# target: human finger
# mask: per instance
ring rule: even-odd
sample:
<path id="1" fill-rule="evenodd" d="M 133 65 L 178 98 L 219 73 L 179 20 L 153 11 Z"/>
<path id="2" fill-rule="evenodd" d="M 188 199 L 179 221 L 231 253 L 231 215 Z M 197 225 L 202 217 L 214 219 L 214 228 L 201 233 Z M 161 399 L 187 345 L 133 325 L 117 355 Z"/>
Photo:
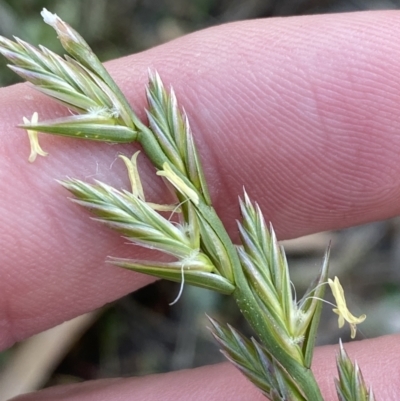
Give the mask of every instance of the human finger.
<path id="1" fill-rule="evenodd" d="M 148 67 L 157 69 L 167 84 L 173 84 L 178 96 L 188 113 L 210 185 L 211 195 L 224 222 L 232 234 L 238 212 L 236 198 L 244 184 L 251 197 L 259 202 L 268 220 L 272 221 L 281 239 L 388 217 L 399 212 L 399 171 L 398 107 L 400 83 L 397 77 L 397 61 L 400 56 L 400 48 L 392 39 L 399 28 L 397 12 L 370 13 L 249 21 L 226 25 L 197 33 L 143 53 L 108 63 L 109 69 L 138 112 L 143 116 L 144 98 L 143 89 Z M 66 194 L 53 179 L 69 176 L 89 179 L 94 176 L 118 187 L 126 183 L 122 166 L 115 162 L 118 152 L 133 153 L 132 146 L 114 146 L 50 137 L 41 142 L 52 155 L 32 165 L 27 164 L 28 144 L 25 135 L 14 126 L 35 110 L 46 119 L 66 112 L 23 85 L 0 90 L 0 162 L 2 203 L 0 210 L 1 284 L 0 319 L 1 325 L 0 346 L 4 347 L 18 340 L 115 299 L 149 282 L 149 278 L 103 264 L 107 255 L 143 257 L 142 251 L 125 245 L 118 235 L 89 220 L 86 213 L 65 199 Z M 150 196 L 156 198 L 161 192 L 148 165 L 144 174 L 145 186 Z"/>
<path id="2" fill-rule="evenodd" d="M 55 400 L 72 401 L 89 401 L 101 399 L 105 401 L 122 401 L 126 400 L 159 401 L 161 393 L 163 401 L 226 401 L 246 401 L 250 399 L 256 401 L 261 401 L 267 399 L 231 365 L 226 363 L 187 370 L 136 378 L 101 380 L 66 386 L 59 386 L 16 398 L 15 401 L 51 401 Z M 367 385 L 371 385 L 377 399 L 388 401 L 397 401 L 400 396 L 400 368 L 399 357 L 400 349 L 398 336 L 388 336 L 344 345 L 352 359 L 357 359 Z M 338 350 L 338 346 L 317 347 L 313 368 L 325 401 L 337 401 L 334 385 L 334 380 L 337 376 L 335 361 L 335 355 Z"/>

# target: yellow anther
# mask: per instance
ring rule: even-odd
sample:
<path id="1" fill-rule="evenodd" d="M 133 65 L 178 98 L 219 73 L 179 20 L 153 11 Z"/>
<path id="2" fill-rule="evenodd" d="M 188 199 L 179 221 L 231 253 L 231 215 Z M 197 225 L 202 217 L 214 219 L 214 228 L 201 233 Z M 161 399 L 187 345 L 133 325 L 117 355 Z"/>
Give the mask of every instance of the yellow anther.
<path id="1" fill-rule="evenodd" d="M 178 213 L 181 212 L 179 205 L 168 205 L 158 204 L 150 202 L 146 202 L 144 192 L 137 165 L 137 159 L 140 152 L 141 151 L 137 151 L 130 159 L 123 155 L 118 155 L 124 162 L 127 169 L 133 195 L 145 203 L 154 210 L 161 212 L 174 212 Z"/>
<path id="2" fill-rule="evenodd" d="M 157 175 L 167 178 L 170 183 L 180 192 L 192 201 L 197 206 L 199 202 L 199 197 L 197 193 L 192 189 L 174 172 L 169 164 L 166 161 L 163 165 L 163 170 L 157 171 Z"/>
<path id="3" fill-rule="evenodd" d="M 343 327 L 346 320 L 349 324 L 351 329 L 351 339 L 355 338 L 356 334 L 356 325 L 362 323 L 366 319 L 366 315 L 364 314 L 357 318 L 351 314 L 347 307 L 343 289 L 337 277 L 336 276 L 334 280 L 328 279 L 328 283 L 331 289 L 333 295 L 337 304 L 337 308 L 333 308 L 333 312 L 339 316 L 338 321 L 339 328 Z"/>
<path id="4" fill-rule="evenodd" d="M 138 151 L 134 153 L 131 159 L 130 159 L 123 155 L 118 156 L 124 161 L 128 172 L 129 179 L 131 184 L 132 192 L 136 197 L 145 202 L 145 198 L 143 188 L 138 171 L 137 164 L 137 158 L 140 152 Z"/>
<path id="5" fill-rule="evenodd" d="M 38 139 L 38 132 L 30 129 L 28 127 L 27 131 L 30 143 L 30 146 L 31 150 L 29 158 L 28 157 L 29 162 L 34 162 L 37 156 L 38 155 L 42 156 L 46 156 L 49 154 L 43 150 L 40 145 Z M 23 117 L 23 121 L 25 125 L 36 125 L 38 122 L 38 113 L 34 112 L 30 121 L 27 117 Z"/>

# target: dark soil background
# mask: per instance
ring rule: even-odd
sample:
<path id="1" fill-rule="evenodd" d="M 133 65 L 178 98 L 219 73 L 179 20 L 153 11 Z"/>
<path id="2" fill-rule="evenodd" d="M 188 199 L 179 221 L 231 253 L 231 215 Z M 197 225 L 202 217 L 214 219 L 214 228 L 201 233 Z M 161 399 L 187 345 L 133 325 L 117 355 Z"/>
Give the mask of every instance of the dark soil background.
<path id="1" fill-rule="evenodd" d="M 173 306 L 169 306 L 179 291 L 179 285 L 160 281 L 120 300 L 104 308 L 86 332 L 77 338 L 69 352 L 55 368 L 44 386 L 107 377 L 148 374 L 198 366 L 223 360 L 207 328 L 206 313 L 220 320 L 226 321 L 245 332 L 249 332 L 236 306 L 229 298 L 203 290 L 186 286 L 180 301 Z M 49 36 L 49 30 L 42 22 L 39 14 L 43 6 L 55 12 L 77 29 L 86 39 L 101 59 L 105 60 L 140 51 L 193 31 L 235 20 L 307 14 L 357 11 L 375 9 L 394 9 L 400 7 L 400 1 L 344 0 L 276 0 L 192 0 L 50 0 L 46 1 L 32 0 L 0 0 L 0 34 L 9 37 L 15 35 L 36 44 L 40 43 L 58 52 L 63 52 L 54 36 Z M 320 265 L 325 247 L 331 238 L 333 245 L 331 277 L 339 273 L 345 288 L 350 295 L 349 303 L 354 314 L 367 313 L 368 318 L 360 328 L 360 339 L 400 331 L 400 219 L 391 220 L 339 232 L 325 233 L 288 245 L 289 264 L 293 273 L 293 281 L 300 296 Z M 342 331 L 337 330 L 337 319 L 329 306 L 324 309 L 319 344 L 336 343 L 339 335 L 346 341 L 349 336 L 348 326 Z M 0 59 L 0 85 L 5 86 L 18 81 L 17 77 L 6 68 L 4 59 Z M 0 354 L 0 368 L 6 369 L 17 347 Z"/>

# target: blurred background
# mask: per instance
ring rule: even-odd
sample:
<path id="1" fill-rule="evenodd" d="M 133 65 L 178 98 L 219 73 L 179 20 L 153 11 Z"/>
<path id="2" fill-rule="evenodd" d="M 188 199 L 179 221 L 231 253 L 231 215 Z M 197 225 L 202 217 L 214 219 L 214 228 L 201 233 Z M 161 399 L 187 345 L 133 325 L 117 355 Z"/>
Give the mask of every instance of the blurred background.
<path id="1" fill-rule="evenodd" d="M 99 310 L 36 336 L 0 354 L 0 401 L 21 393 L 52 385 L 109 377 L 140 375 L 194 367 L 223 360 L 207 329 L 206 313 L 247 333 L 248 329 L 234 303 L 228 298 L 208 291 L 186 286 L 180 301 L 173 306 L 169 306 L 179 291 L 179 285 L 160 281 Z M 191 0 L 0 0 L 0 34 L 9 37 L 15 35 L 34 44 L 40 43 L 57 52 L 63 52 L 54 35 L 50 36 L 48 28 L 39 17 L 43 6 L 58 14 L 78 30 L 102 60 L 106 60 L 140 51 L 202 28 L 236 20 L 305 14 L 399 8 L 400 0 Z M 355 315 L 367 312 L 368 318 L 360 328 L 360 338 L 367 338 L 400 331 L 400 219 L 395 219 L 337 232 L 323 233 L 285 243 L 292 272 L 292 279 L 300 297 L 319 268 L 327 243 L 332 240 L 333 250 L 330 276 L 340 275 L 345 290 L 350 296 L 348 303 Z M 340 333 L 337 328 L 337 320 L 329 306 L 324 309 L 319 338 L 319 344 L 336 343 L 339 334 L 346 341 L 349 336 L 348 326 Z M 0 87 L 19 81 L 18 77 L 7 69 L 5 60 L 0 57 Z"/>

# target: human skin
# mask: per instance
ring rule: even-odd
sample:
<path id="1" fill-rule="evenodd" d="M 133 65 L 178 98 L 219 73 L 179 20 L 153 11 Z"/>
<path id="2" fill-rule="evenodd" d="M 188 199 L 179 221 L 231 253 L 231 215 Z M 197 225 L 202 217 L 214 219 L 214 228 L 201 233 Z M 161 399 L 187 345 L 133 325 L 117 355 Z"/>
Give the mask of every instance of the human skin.
<path id="1" fill-rule="evenodd" d="M 188 115 L 200 151 L 214 204 L 232 236 L 236 240 L 235 220 L 238 216 L 237 198 L 244 184 L 251 198 L 259 203 L 267 220 L 271 220 L 281 240 L 325 230 L 336 229 L 391 217 L 400 213 L 400 112 L 400 41 L 400 14 L 396 12 L 368 12 L 248 21 L 224 25 L 196 33 L 142 53 L 107 63 L 107 67 L 141 117 L 145 106 L 144 89 L 149 67 L 158 71 L 166 84 L 172 84 Z M 41 146 L 51 154 L 32 165 L 28 163 L 29 146 L 26 134 L 15 126 L 36 110 L 42 120 L 65 114 L 65 110 L 24 84 L 0 89 L 0 278 L 0 348 L 4 349 L 15 342 L 112 301 L 149 283 L 151 278 L 114 267 L 104 263 L 107 256 L 146 258 L 146 252 L 129 246 L 118 235 L 88 218 L 89 213 L 67 200 L 68 193 L 54 180 L 68 176 L 86 179 L 94 177 L 118 187 L 128 184 L 122 163 L 115 161 L 119 152 L 131 155 L 135 148 L 131 145 L 109 145 L 41 135 Z M 264 399 L 232 366 L 221 365 L 141 378 L 93 382 L 47 390 L 19 398 L 23 400 L 158 400 L 235 401 Z M 379 400 L 398 400 L 400 396 L 400 348 L 398 335 L 346 344 L 351 357 L 357 359 L 368 383 L 372 384 Z M 334 356 L 337 347 L 323 347 L 317 350 L 313 367 L 327 401 L 336 400 L 332 379 L 335 375 Z M 150 199 L 165 195 L 147 164 L 144 168 L 144 184 Z"/>

